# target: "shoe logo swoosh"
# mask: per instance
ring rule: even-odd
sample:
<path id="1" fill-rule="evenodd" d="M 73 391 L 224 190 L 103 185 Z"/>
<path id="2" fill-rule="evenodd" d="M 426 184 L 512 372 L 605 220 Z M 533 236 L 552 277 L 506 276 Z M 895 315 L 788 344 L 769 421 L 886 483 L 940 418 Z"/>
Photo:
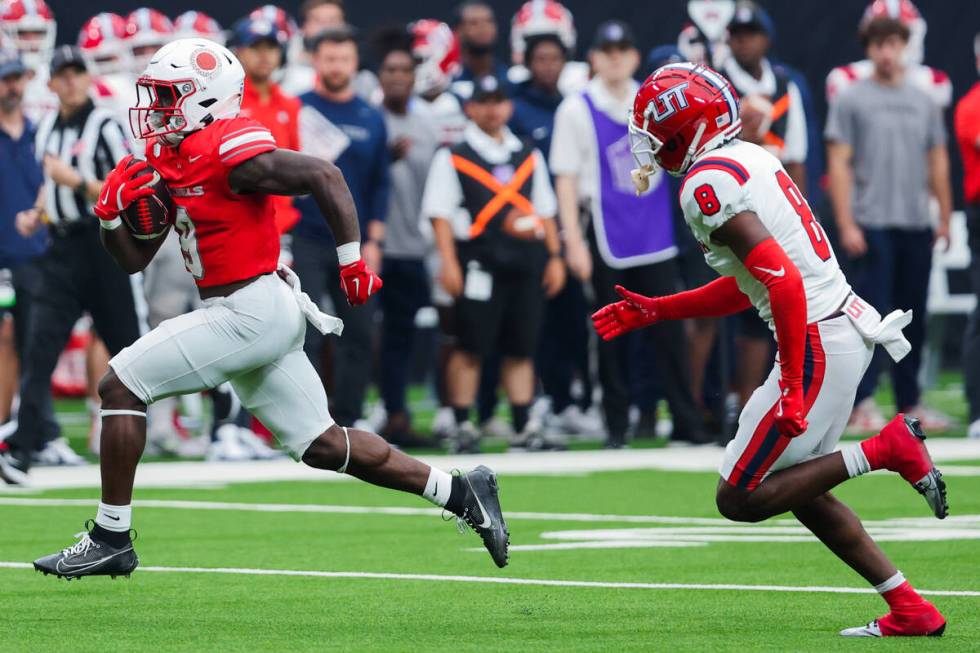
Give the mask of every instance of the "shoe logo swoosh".
<path id="1" fill-rule="evenodd" d="M 492 523 L 485 508 L 479 498 L 475 491 L 473 495 L 476 501 L 479 508 L 483 517 L 483 523 L 479 524 L 479 528 L 489 528 L 492 524 Z"/>
<path id="2" fill-rule="evenodd" d="M 84 571 L 94 567 L 131 550 L 131 547 L 117 552 L 94 561 L 76 565 L 68 563 L 63 559 L 59 559 L 56 564 L 56 569 L 61 572 L 72 571 Z"/>
<path id="3" fill-rule="evenodd" d="M 758 266 L 754 266 L 756 269 L 775 277 L 783 277 L 786 273 L 785 268 L 781 266 L 778 270 L 774 270 Z"/>
<path id="4" fill-rule="evenodd" d="M 107 205 L 108 201 L 108 198 L 110 190 L 111 190 L 108 184 L 105 187 L 105 191 L 100 199 L 101 204 L 106 205 Z"/>
<path id="5" fill-rule="evenodd" d="M 116 516 L 108 515 L 104 515 L 108 518 L 116 521 L 120 521 L 121 518 Z"/>
<path id="6" fill-rule="evenodd" d="M 190 156 L 188 157 L 188 161 L 189 163 L 193 163 L 199 159 L 204 155 L 202 154 L 198 154 L 200 155 Z"/>
<path id="7" fill-rule="evenodd" d="M 359 297 L 359 293 L 360 279 L 355 277 L 353 280 L 355 287 L 355 297 Z"/>

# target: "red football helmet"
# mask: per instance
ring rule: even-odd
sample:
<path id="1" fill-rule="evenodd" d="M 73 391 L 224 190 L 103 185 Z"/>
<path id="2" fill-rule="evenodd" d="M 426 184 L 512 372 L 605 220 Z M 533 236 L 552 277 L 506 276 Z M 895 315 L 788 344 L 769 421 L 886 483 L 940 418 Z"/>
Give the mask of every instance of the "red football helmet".
<path id="1" fill-rule="evenodd" d="M 145 68 L 156 51 L 174 38 L 174 27 L 169 18 L 157 10 L 144 7 L 135 10 L 128 15 L 126 21 L 126 42 L 130 52 L 133 72 L 140 74 Z"/>
<path id="2" fill-rule="evenodd" d="M 412 52 L 418 64 L 415 73 L 416 77 L 415 92 L 424 96 L 436 91 L 442 92 L 446 89 L 461 67 L 460 50 L 459 43 L 452 29 L 446 23 L 433 19 L 421 19 L 410 24 L 409 29 L 413 37 Z"/>
<path id="3" fill-rule="evenodd" d="M 124 40 L 126 35 L 126 22 L 119 14 L 104 12 L 94 16 L 84 23 L 79 34 L 77 43 L 92 73 L 99 76 L 130 71 L 129 50 Z"/>
<path id="4" fill-rule="evenodd" d="M 571 54 L 575 48 L 577 35 L 574 25 L 572 13 L 563 5 L 555 0 L 529 0 L 514 15 L 511 25 L 511 42 L 515 63 L 522 63 L 526 47 L 527 39 L 535 36 L 550 35 L 558 38 L 567 52 Z"/>
<path id="5" fill-rule="evenodd" d="M 225 44 L 225 35 L 220 25 L 214 18 L 203 12 L 192 10 L 183 13 L 174 19 L 174 31 L 177 38 L 203 37 L 223 45 Z"/>
<path id="6" fill-rule="evenodd" d="M 276 27 L 278 31 L 277 37 L 280 43 L 288 43 L 299 35 L 299 29 L 295 21 L 285 9 L 272 4 L 267 4 L 254 9 L 248 16 L 253 19 L 262 19 L 267 21 Z"/>
<path id="7" fill-rule="evenodd" d="M 650 177 L 658 166 L 674 176 L 684 176 L 694 160 L 703 153 L 716 148 L 738 136 L 742 126 L 739 114 L 738 96 L 727 80 L 720 74 L 704 65 L 684 62 L 666 65 L 653 72 L 638 90 L 629 119 L 629 130 L 632 152 L 639 168 L 633 171 L 634 182 L 640 192 L 644 191 Z"/>
<path id="8" fill-rule="evenodd" d="M 4 0 L 0 6 L 0 30 L 6 44 L 18 50 L 26 66 L 30 69 L 46 66 L 53 52 L 56 38 L 56 23 L 53 13 L 44 0 Z"/>
<path id="9" fill-rule="evenodd" d="M 912 0 L 874 0 L 866 9 L 861 20 L 861 27 L 873 18 L 886 17 L 898 19 L 910 29 L 910 37 L 905 52 L 907 62 L 913 64 L 921 64 L 924 56 L 924 41 L 927 29 L 926 22 Z"/>

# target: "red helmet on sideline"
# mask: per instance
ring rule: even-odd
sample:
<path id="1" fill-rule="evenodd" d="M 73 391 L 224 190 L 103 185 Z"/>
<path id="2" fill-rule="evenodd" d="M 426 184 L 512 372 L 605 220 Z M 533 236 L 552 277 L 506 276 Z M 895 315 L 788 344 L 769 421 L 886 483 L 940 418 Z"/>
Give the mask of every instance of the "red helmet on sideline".
<path id="1" fill-rule="evenodd" d="M 722 75 L 704 65 L 684 62 L 666 65 L 653 72 L 638 90 L 629 119 L 629 129 L 632 153 L 639 167 L 634 173 L 634 181 L 641 192 L 646 189 L 640 187 L 658 166 L 675 176 L 684 176 L 694 159 L 703 153 L 716 148 L 738 136 L 742 126 L 739 114 L 738 95 Z"/>

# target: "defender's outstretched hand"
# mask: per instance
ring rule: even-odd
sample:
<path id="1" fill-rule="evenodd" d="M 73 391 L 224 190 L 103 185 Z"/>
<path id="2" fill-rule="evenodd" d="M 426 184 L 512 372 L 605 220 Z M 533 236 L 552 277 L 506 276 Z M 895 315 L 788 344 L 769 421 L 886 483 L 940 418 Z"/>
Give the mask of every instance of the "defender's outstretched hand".
<path id="1" fill-rule="evenodd" d="M 340 267 L 340 284 L 351 306 L 357 306 L 365 304 L 370 296 L 382 288 L 383 282 L 381 278 L 367 266 L 362 259 Z"/>
<path id="2" fill-rule="evenodd" d="M 148 185 L 154 179 L 154 175 L 145 161 L 138 161 L 135 165 L 128 167 L 135 157 L 127 154 L 116 166 L 106 178 L 98 200 L 93 208 L 96 215 L 103 221 L 111 221 L 138 199 L 152 195 L 154 191 L 153 187 Z"/>
<path id="3" fill-rule="evenodd" d="M 652 324 L 660 320 L 657 309 L 658 299 L 645 296 L 628 290 L 618 284 L 614 289 L 624 300 L 607 305 L 595 312 L 592 316 L 595 329 L 602 338 L 607 341 L 629 331 Z"/>

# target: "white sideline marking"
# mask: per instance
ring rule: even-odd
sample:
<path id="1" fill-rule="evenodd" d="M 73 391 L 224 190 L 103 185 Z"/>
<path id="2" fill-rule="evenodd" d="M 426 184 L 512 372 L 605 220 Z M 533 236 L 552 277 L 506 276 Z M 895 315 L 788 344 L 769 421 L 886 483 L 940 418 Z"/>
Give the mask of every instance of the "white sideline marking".
<path id="1" fill-rule="evenodd" d="M 257 512 L 347 514 L 370 514 L 412 516 L 440 516 L 444 510 L 436 508 L 357 506 L 308 504 L 276 504 L 167 500 L 136 500 L 133 507 L 203 510 L 223 510 Z M 722 518 L 706 518 L 642 515 L 624 515 L 577 513 L 519 512 L 505 512 L 506 519 L 522 520 L 588 522 L 724 525 L 732 523 Z M 61 499 L 0 497 L 0 505 L 17 506 L 50 507 L 96 506 L 96 502 L 90 499 Z"/>
<path id="2" fill-rule="evenodd" d="M 610 471 L 638 470 L 692 471 L 717 472 L 724 449 L 716 446 L 694 447 L 650 449 L 488 454 L 468 455 L 427 455 L 420 458 L 425 463 L 444 469 L 470 469 L 482 463 L 500 474 L 521 475 L 581 474 Z M 232 462 L 162 462 L 141 464 L 137 469 L 135 486 L 144 488 L 283 481 L 347 482 L 355 480 L 350 476 L 324 472 L 284 459 L 266 461 Z M 101 482 L 99 467 L 95 464 L 75 467 L 34 468 L 31 472 L 31 487 L 37 489 L 91 487 L 99 487 Z M 928 446 L 933 460 L 937 462 L 980 459 L 980 439 L 929 437 Z M 976 466 L 947 466 L 942 473 L 951 476 L 976 476 L 980 471 Z M 0 494 L 5 492 L 6 485 L 0 485 Z"/>
<path id="3" fill-rule="evenodd" d="M 307 570 L 179 567 L 140 566 L 138 572 L 199 573 L 268 576 L 296 576 L 301 577 L 406 580 L 537 586 L 617 589 L 757 591 L 850 594 L 876 594 L 873 588 L 836 587 L 830 586 L 791 586 L 769 585 L 657 583 L 588 581 L 426 574 L 375 572 L 334 572 Z M 980 591 L 960 590 L 917 590 L 920 594 L 939 596 L 980 597 Z M 0 568 L 21 569 L 33 569 L 30 563 L 5 561 L 0 563 Z"/>

